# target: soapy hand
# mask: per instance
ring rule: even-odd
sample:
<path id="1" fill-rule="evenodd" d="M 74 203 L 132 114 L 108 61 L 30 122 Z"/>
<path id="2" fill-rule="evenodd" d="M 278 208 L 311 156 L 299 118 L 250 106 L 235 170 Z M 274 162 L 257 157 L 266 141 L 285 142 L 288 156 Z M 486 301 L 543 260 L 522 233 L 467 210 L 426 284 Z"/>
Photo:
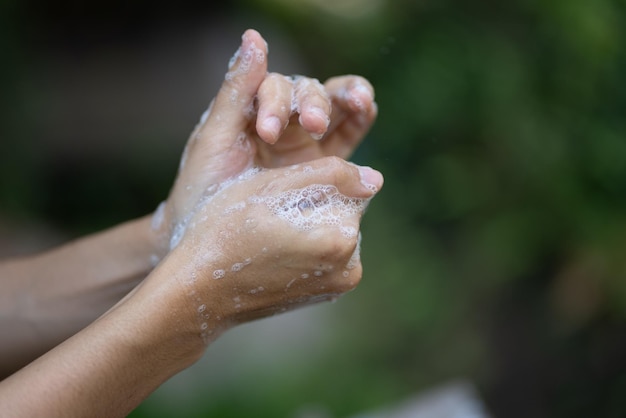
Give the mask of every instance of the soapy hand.
<path id="1" fill-rule="evenodd" d="M 184 285 L 169 293 L 180 295 L 173 299 L 191 306 L 197 329 L 207 342 L 232 325 L 304 305 L 334 298 L 355 287 L 361 278 L 359 222 L 369 200 L 383 185 L 382 175 L 369 167 L 359 167 L 345 161 L 368 131 L 377 114 L 371 85 L 359 76 L 332 77 L 323 85 L 315 79 L 300 76 L 290 77 L 267 72 L 267 44 L 255 30 L 247 30 L 242 38 L 242 44 L 231 61 L 223 85 L 192 134 L 183 154 L 178 175 L 170 195 L 154 216 L 153 226 L 167 238 L 165 267 L 175 265 Z M 175 283 L 169 279 L 165 286 Z"/>
<path id="2" fill-rule="evenodd" d="M 243 36 L 241 45 L 231 60 L 224 82 L 215 98 L 190 137 L 181 160 L 179 172 L 173 188 L 159 215 L 164 220 L 158 223 L 165 229 L 163 235 L 171 239 L 164 240 L 162 252 L 166 252 L 179 237 L 174 237 L 176 226 L 186 222 L 189 213 L 208 189 L 254 166 L 267 168 L 282 167 L 331 155 L 348 158 L 374 122 L 377 112 L 372 86 L 362 77 L 349 75 L 330 78 L 323 86 L 318 80 L 301 76 L 291 77 L 267 72 L 267 45 L 259 33 L 249 29 Z"/>
<path id="3" fill-rule="evenodd" d="M 359 254 L 359 222 L 368 202 L 383 185 L 382 175 L 371 168 L 357 166 L 336 157 L 327 157 L 310 162 L 278 169 L 250 169 L 218 186 L 195 207 L 180 242 L 168 256 L 169 264 L 176 263 L 180 286 L 173 292 L 187 296 L 174 298 L 192 306 L 198 332 L 208 342 L 222 331 L 236 324 L 309 304 L 332 299 L 354 288 L 361 280 L 362 270 Z"/>
<path id="4" fill-rule="evenodd" d="M 359 222 L 369 200 L 384 182 L 379 172 L 344 161 L 372 124 L 376 113 L 371 86 L 363 79 L 352 76 L 333 78 L 323 86 L 313 79 L 267 74 L 267 47 L 258 32 L 247 30 L 214 103 L 190 138 L 170 195 L 153 215 L 129 222 L 40 255 L 7 263 L 3 270 L 7 292 L 0 306 L 5 307 L 4 329 L 9 330 L 10 338 L 4 338 L 9 356 L 3 364 L 18 371 L 0 382 L 0 405 L 10 416 L 91 416 L 124 417 L 162 383 L 201 358 L 208 343 L 236 324 L 312 303 L 332 299 L 354 288 L 361 279 Z M 21 368 L 39 350 L 46 353 Z M 109 301 L 125 295 L 111 308 Z M 77 332 L 68 338 L 67 329 Z"/>

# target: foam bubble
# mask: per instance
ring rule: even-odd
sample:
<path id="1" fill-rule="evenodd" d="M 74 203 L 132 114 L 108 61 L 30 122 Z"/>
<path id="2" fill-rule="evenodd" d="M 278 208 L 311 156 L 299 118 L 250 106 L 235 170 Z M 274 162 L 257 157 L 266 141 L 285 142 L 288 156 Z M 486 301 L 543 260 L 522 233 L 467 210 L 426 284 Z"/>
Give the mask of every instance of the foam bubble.
<path id="1" fill-rule="evenodd" d="M 300 91 L 300 87 L 298 81 L 303 77 L 299 76 L 291 76 L 289 79 L 292 84 L 291 105 L 291 112 L 292 114 L 297 113 L 299 112 L 299 108 L 298 95 Z"/>
<path id="2" fill-rule="evenodd" d="M 209 114 L 209 109 L 206 109 L 201 116 L 200 120 L 200 124 L 203 125 L 205 125 L 204 124 L 208 118 Z"/>
<path id="3" fill-rule="evenodd" d="M 183 151 L 179 165 L 178 170 L 179 172 L 183 170 L 186 164 L 187 158 L 188 158 L 189 150 L 190 147 L 188 143 L 183 150 Z"/>
<path id="4" fill-rule="evenodd" d="M 155 231 L 159 230 L 162 226 L 164 221 L 165 214 L 165 210 L 166 202 L 162 201 L 158 206 L 153 215 L 151 219 L 151 228 L 154 232 Z"/>
<path id="5" fill-rule="evenodd" d="M 174 227 L 170 240 L 170 250 L 173 250 L 180 242 L 186 230 L 188 220 L 186 219 L 181 222 L 177 223 Z"/>
<path id="6" fill-rule="evenodd" d="M 341 225 L 342 219 L 348 216 L 362 213 L 367 204 L 367 200 L 348 197 L 340 193 L 335 186 L 329 185 L 313 184 L 301 189 L 295 189 L 284 192 L 274 197 L 269 197 L 264 200 L 272 213 L 286 220 L 302 230 L 308 230 L 320 225 Z"/>
<path id="7" fill-rule="evenodd" d="M 305 77 L 299 75 L 291 76 L 291 81 L 293 85 L 291 105 L 292 109 L 292 113 L 300 112 L 299 103 L 299 98 L 306 96 L 307 92 L 311 90 L 312 88 L 316 90 L 321 94 L 325 94 L 325 90 L 323 85 L 318 79 Z"/>
<path id="8" fill-rule="evenodd" d="M 360 261 L 361 238 L 362 236 L 360 232 L 359 232 L 356 245 L 353 253 L 346 266 L 347 269 L 353 269 L 357 266 Z"/>
<path id="9" fill-rule="evenodd" d="M 174 249 L 180 242 L 188 227 L 194 227 L 188 223 L 200 212 L 206 211 L 207 203 L 213 199 L 221 192 L 236 183 L 248 180 L 253 177 L 263 169 L 259 167 L 251 167 L 238 175 L 225 180 L 221 183 L 210 184 L 205 190 L 202 196 L 193 208 L 187 213 L 186 217 L 175 224 L 170 239 L 170 250 Z M 242 201 L 224 210 L 228 213 L 243 209 L 246 205 L 246 201 Z M 200 219 L 204 220 L 208 219 L 206 215 Z M 221 234 L 227 234 L 223 230 Z"/>
<path id="10" fill-rule="evenodd" d="M 229 207 L 224 210 L 224 214 L 230 214 L 238 211 L 242 211 L 246 207 L 246 203 L 245 201 L 241 201 Z"/>
<path id="11" fill-rule="evenodd" d="M 252 43 L 244 50 L 240 47 L 235 53 L 229 61 L 228 67 L 228 71 L 225 76 L 225 80 L 231 80 L 235 77 L 241 74 L 249 73 L 253 60 L 260 64 L 264 62 L 265 58 L 265 54 L 263 50 L 257 48 L 255 44 Z M 239 65 L 235 68 L 238 61 Z"/>
<path id="12" fill-rule="evenodd" d="M 205 311 L 206 310 L 206 306 L 207 305 L 203 304 L 199 306 L 197 310 L 198 310 L 199 313 L 201 313 Z"/>
<path id="13" fill-rule="evenodd" d="M 241 47 L 239 47 L 234 54 L 230 59 L 228 65 L 228 69 L 230 72 L 233 68 L 241 52 Z"/>
<path id="14" fill-rule="evenodd" d="M 213 271 L 213 278 L 216 279 L 220 279 L 224 277 L 225 275 L 225 270 L 221 269 L 220 269 Z"/>
<path id="15" fill-rule="evenodd" d="M 358 233 L 357 229 L 351 226 L 342 226 L 340 229 L 343 236 L 348 239 L 356 237 Z"/>

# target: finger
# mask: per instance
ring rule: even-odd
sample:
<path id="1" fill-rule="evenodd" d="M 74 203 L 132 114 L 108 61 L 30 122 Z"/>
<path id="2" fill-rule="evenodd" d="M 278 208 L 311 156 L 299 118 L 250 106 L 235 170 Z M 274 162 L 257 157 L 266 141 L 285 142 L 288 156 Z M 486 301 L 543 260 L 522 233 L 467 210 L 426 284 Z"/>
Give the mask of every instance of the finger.
<path id="1" fill-rule="evenodd" d="M 293 83 L 289 78 L 277 73 L 271 73 L 265 79 L 259 88 L 257 97 L 258 103 L 258 108 L 256 128 L 259 137 L 264 141 L 270 144 L 274 144 L 281 135 L 288 123 L 292 112 Z"/>
<path id="2" fill-rule="evenodd" d="M 267 46 L 265 41 L 257 31 L 250 29 L 243 34 L 241 45 L 231 60 L 223 83 L 215 98 L 211 112 L 207 115 L 198 135 L 200 141 L 208 137 L 216 138 L 224 143 L 220 144 L 227 146 L 236 141 L 238 133 L 244 131 L 253 113 L 253 104 L 257 91 L 267 72 Z"/>
<path id="3" fill-rule="evenodd" d="M 300 125 L 316 139 L 321 139 L 328 129 L 330 122 L 330 115 L 332 107 L 330 99 L 323 85 L 317 79 L 299 76 L 294 78 L 294 98 L 295 110 L 300 114 L 299 119 Z"/>
<path id="4" fill-rule="evenodd" d="M 330 78 L 325 84 L 333 105 L 333 110 L 327 136 L 322 144 L 325 154 L 338 156 L 347 159 L 363 139 L 376 119 L 378 112 L 378 108 L 374 100 L 374 90 L 370 83 L 362 77 L 350 75 Z"/>
<path id="5" fill-rule="evenodd" d="M 273 180 L 267 182 L 266 191 L 270 192 L 274 189 L 285 189 L 284 178 L 288 179 L 290 187 L 296 189 L 304 188 L 311 185 L 334 186 L 343 196 L 365 199 L 369 199 L 379 191 L 383 184 L 383 177 L 381 173 L 369 167 L 359 166 L 337 157 L 332 156 L 322 158 L 306 163 L 274 170 L 269 170 L 265 173 L 272 176 Z M 284 176 L 279 175 L 275 174 L 281 172 Z"/>

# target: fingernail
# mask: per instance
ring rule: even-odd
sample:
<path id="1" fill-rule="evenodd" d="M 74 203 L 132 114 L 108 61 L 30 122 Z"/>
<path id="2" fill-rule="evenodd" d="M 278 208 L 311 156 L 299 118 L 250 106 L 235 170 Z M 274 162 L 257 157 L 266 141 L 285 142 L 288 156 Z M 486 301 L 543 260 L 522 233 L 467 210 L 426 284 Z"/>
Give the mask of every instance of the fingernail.
<path id="1" fill-rule="evenodd" d="M 384 179 L 381 173 L 367 166 L 358 166 L 360 176 L 360 180 L 363 185 L 370 190 L 375 193 L 382 187 Z"/>
<path id="2" fill-rule="evenodd" d="M 324 127 L 322 132 L 311 132 L 310 135 L 313 139 L 317 140 L 321 140 L 324 136 L 327 130 L 330 123 L 330 119 L 327 113 L 321 108 L 317 106 L 312 106 L 307 109 L 309 114 L 314 116 L 323 121 Z"/>
<path id="3" fill-rule="evenodd" d="M 330 119 L 327 113 L 321 108 L 317 106 L 313 106 L 308 109 L 309 112 L 317 117 L 321 120 L 323 120 L 326 125 L 327 128 L 330 122 Z"/>
<path id="4" fill-rule="evenodd" d="M 361 111 L 365 109 L 364 100 L 373 100 L 371 92 L 364 86 L 360 84 L 353 86 L 351 90 L 347 92 L 347 97 L 353 104 L 357 109 Z"/>
<path id="5" fill-rule="evenodd" d="M 265 118 L 262 124 L 262 127 L 266 132 L 271 134 L 275 138 L 279 136 L 281 127 L 281 123 L 279 118 L 275 116 L 271 116 Z"/>

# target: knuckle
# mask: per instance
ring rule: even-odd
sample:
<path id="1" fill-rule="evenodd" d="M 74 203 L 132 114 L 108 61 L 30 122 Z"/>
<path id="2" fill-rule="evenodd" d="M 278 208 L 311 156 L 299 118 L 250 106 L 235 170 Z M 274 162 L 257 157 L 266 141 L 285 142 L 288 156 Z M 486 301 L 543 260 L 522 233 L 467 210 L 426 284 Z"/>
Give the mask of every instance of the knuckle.
<path id="1" fill-rule="evenodd" d="M 353 255 L 357 244 L 355 240 L 349 240 L 339 234 L 331 233 L 327 232 L 319 235 L 318 239 L 316 240 L 317 256 L 321 261 L 331 263 L 334 265 L 345 265 Z"/>
<path id="2" fill-rule="evenodd" d="M 338 176 L 344 174 L 347 170 L 348 165 L 344 160 L 337 156 L 328 156 L 324 158 L 324 163 L 326 166 L 326 170 L 334 176 Z"/>
<path id="3" fill-rule="evenodd" d="M 341 185 L 345 184 L 354 178 L 358 178 L 358 169 L 352 164 L 347 162 L 341 158 L 337 156 L 328 156 L 327 159 L 328 168 L 328 172 L 332 181 L 336 185 Z"/>

